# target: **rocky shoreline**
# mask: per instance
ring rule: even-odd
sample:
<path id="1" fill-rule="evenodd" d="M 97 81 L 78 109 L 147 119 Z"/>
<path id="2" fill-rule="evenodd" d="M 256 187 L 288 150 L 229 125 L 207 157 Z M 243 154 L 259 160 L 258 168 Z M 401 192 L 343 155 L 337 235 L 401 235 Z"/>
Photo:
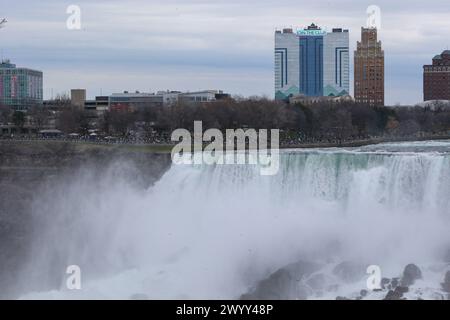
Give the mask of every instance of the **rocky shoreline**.
<path id="1" fill-rule="evenodd" d="M 336 264 L 329 272 L 323 271 L 328 268 L 323 264 L 304 261 L 299 261 L 281 268 L 271 274 L 267 278 L 260 281 L 246 293 L 240 296 L 240 300 L 296 300 L 319 299 L 354 300 L 426 300 L 450 300 L 450 272 L 448 263 L 444 269 L 448 270 L 442 276 L 442 282 L 434 287 L 424 286 L 424 276 L 421 269 L 413 263 L 406 265 L 403 271 L 398 277 L 382 278 L 379 288 L 369 289 L 365 286 L 359 290 L 355 289 L 369 277 L 365 272 L 365 265 L 346 261 Z M 341 287 L 353 288 L 347 295 L 341 295 Z"/>
<path id="2" fill-rule="evenodd" d="M 92 140 L 56 139 L 23 139 L 18 138 L 14 139 L 0 139 L 0 149 L 6 145 L 24 145 L 26 148 L 33 144 L 32 148 L 40 148 L 39 145 L 54 145 L 75 146 L 74 149 L 108 149 L 117 151 L 124 150 L 139 152 L 162 153 L 170 153 L 176 143 L 134 143 L 130 142 L 116 143 Z M 446 140 L 450 140 L 450 135 L 431 135 L 420 137 L 413 136 L 411 137 L 379 137 L 364 139 L 347 140 L 332 142 L 322 142 L 288 143 L 280 142 L 279 149 L 299 149 L 322 148 L 336 148 L 341 147 L 345 148 L 356 147 L 386 143 L 414 142 L 419 141 Z"/>

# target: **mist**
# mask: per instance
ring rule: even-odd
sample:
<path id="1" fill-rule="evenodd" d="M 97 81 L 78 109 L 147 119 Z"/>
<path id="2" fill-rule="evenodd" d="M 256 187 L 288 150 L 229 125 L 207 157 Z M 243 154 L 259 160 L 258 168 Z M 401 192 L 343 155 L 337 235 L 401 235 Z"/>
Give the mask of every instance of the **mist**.
<path id="1" fill-rule="evenodd" d="M 448 143 L 390 145 L 359 149 L 289 150 L 280 153 L 280 172 L 274 176 L 260 176 L 258 166 L 234 165 L 174 165 L 152 186 L 135 185 L 136 173 L 131 165 L 117 160 L 99 175 L 91 168 L 83 168 L 40 191 L 32 206 L 33 225 L 32 248 L 22 269 L 18 285 L 23 299 L 128 299 L 139 296 L 151 299 L 236 299 L 280 268 L 300 260 L 317 263 L 322 274 L 345 260 L 354 263 L 360 276 L 356 283 L 348 284 L 327 274 L 329 283 L 338 285 L 344 292 L 365 284 L 367 265 L 379 265 L 384 276 L 394 277 L 399 275 L 407 263 L 414 263 L 421 266 L 427 286 L 438 286 L 446 266 L 443 262 L 450 245 L 449 223 L 450 209 L 450 155 L 440 150 L 448 147 Z M 82 290 L 66 289 L 66 267 L 77 264 L 82 270 Z M 337 293 L 322 293 L 321 298 L 334 298 Z"/>

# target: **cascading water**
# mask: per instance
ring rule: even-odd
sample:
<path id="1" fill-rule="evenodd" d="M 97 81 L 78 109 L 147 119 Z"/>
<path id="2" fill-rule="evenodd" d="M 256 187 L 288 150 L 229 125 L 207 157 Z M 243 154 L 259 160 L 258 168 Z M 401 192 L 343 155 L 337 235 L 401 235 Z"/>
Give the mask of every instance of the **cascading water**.
<path id="1" fill-rule="evenodd" d="M 71 182 L 43 194 L 36 202 L 35 213 L 37 220 L 35 245 L 27 268 L 23 270 L 22 287 L 35 292 L 25 294 L 22 298 L 129 298 L 137 294 L 150 298 L 201 298 L 208 299 L 237 298 L 274 271 L 298 260 L 320 263 L 322 272 L 343 261 L 351 261 L 365 267 L 360 270 L 364 275 L 367 265 L 379 265 L 384 276 L 397 276 L 405 265 L 412 262 L 421 266 L 424 273 L 423 287 L 438 287 L 447 264 L 441 263 L 450 243 L 450 141 L 379 145 L 353 149 L 289 150 L 281 152 L 279 173 L 274 176 L 261 176 L 257 166 L 241 165 L 191 166 L 173 165 L 157 184 L 145 191 L 135 189 L 112 168 L 111 173 L 99 181 L 92 178 L 88 170 L 74 178 Z M 65 267 L 74 264 L 81 266 L 83 282 L 82 290 L 68 291 L 65 287 Z M 311 298 L 331 298 L 365 286 L 365 277 L 356 284 L 347 284 L 337 281 L 333 292 L 312 293 Z"/>

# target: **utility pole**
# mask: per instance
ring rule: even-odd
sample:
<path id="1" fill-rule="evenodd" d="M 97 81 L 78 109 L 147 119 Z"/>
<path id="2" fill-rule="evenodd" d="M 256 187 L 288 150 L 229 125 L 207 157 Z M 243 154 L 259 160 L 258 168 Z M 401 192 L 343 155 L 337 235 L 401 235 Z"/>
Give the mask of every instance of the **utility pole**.
<path id="1" fill-rule="evenodd" d="M 7 21 L 7 19 L 5 18 L 0 18 L 0 29 L 4 27 Z M 3 49 L 1 49 L 1 61 L 3 61 Z"/>

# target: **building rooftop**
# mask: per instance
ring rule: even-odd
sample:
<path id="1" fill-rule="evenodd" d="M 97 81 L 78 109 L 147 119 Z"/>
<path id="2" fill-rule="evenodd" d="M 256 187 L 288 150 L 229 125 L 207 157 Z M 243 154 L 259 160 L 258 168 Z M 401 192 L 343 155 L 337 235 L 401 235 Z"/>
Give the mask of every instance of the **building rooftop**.
<path id="1" fill-rule="evenodd" d="M 5 68 L 3 69 L 10 68 L 16 68 L 16 65 L 11 63 L 9 59 L 5 59 L 4 61 L 3 59 L 0 65 L 0 68 Z"/>
<path id="2" fill-rule="evenodd" d="M 311 25 L 307 27 L 307 30 L 320 30 L 321 28 L 316 25 L 317 24 L 312 23 Z"/>
<path id="3" fill-rule="evenodd" d="M 1 61 L 0 65 L 0 69 L 16 69 L 20 71 L 27 70 L 27 71 L 36 72 L 42 73 L 42 71 L 25 67 L 17 67 L 16 64 L 11 63 L 9 59 L 5 59 Z"/>
<path id="4" fill-rule="evenodd" d="M 153 93 L 148 93 L 134 92 L 130 92 L 126 91 L 122 93 L 115 93 L 111 94 L 111 96 L 118 97 L 142 97 L 155 96 L 155 94 Z"/>

